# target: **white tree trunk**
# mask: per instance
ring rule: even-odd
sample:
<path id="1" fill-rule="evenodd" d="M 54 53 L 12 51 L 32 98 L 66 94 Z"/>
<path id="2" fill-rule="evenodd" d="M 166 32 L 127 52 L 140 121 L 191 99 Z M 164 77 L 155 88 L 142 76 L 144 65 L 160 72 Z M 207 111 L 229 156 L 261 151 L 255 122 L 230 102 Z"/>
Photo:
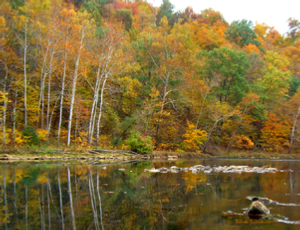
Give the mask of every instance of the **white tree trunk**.
<path id="1" fill-rule="evenodd" d="M 166 97 L 168 93 L 167 91 L 169 79 L 169 75 L 168 73 L 165 77 L 164 75 L 164 81 L 163 79 L 164 84 L 164 88 L 163 93 L 162 103 L 160 111 L 160 114 L 157 126 L 156 135 L 156 145 L 158 145 L 158 137 L 160 126 L 160 121 L 162 117 L 162 115 L 164 108 Z"/>
<path id="2" fill-rule="evenodd" d="M 3 106 L 3 114 L 2 112 L 3 116 L 2 120 L 3 122 L 2 126 L 3 138 L 2 136 L 3 144 L 3 149 L 5 149 L 6 145 L 6 135 L 5 137 L 6 131 L 6 108 L 7 110 L 6 88 L 8 72 L 8 68 L 6 64 L 5 65 L 5 76 L 3 86 L 3 92 L 5 100 L 4 99 Z"/>
<path id="3" fill-rule="evenodd" d="M 288 154 L 290 154 L 292 150 L 292 146 L 294 141 L 295 135 L 295 131 L 297 123 L 298 117 L 299 119 L 300 112 L 300 108 L 299 106 L 295 119 L 294 124 L 292 130 L 290 144 Z"/>
<path id="4" fill-rule="evenodd" d="M 104 79 L 102 85 L 100 96 L 100 105 L 98 118 L 97 125 L 96 141 L 97 147 L 99 142 L 100 128 L 100 124 L 102 113 L 102 108 L 104 99 L 103 96 L 105 88 L 106 83 L 108 76 L 108 74 L 105 74 Z"/>
<path id="5" fill-rule="evenodd" d="M 85 26 L 82 31 L 80 45 L 76 61 L 75 66 L 75 68 L 73 76 L 72 89 L 72 93 L 70 105 L 69 119 L 68 124 L 67 144 L 67 147 L 69 147 L 70 143 L 71 131 L 72 121 L 74 102 L 76 90 L 76 85 L 77 81 L 79 64 L 81 55 L 81 53 L 83 46 L 83 42 L 85 35 Z"/>
<path id="6" fill-rule="evenodd" d="M 40 78 L 40 90 L 38 106 L 41 110 L 40 115 L 41 129 L 43 129 L 44 123 L 44 92 L 45 80 L 47 75 L 47 71 L 44 70 L 45 68 L 47 58 L 49 49 L 50 42 L 48 40 L 48 42 L 45 54 L 43 58 L 43 61 L 41 69 Z"/>
<path id="7" fill-rule="evenodd" d="M 90 118 L 89 122 L 88 139 L 90 145 L 92 144 L 93 134 L 94 129 L 94 125 L 96 113 L 99 96 L 99 92 L 102 75 L 100 75 L 101 64 L 100 62 L 98 68 L 97 72 L 96 81 L 94 92 L 93 100 L 91 110 Z"/>
<path id="8" fill-rule="evenodd" d="M 57 137 L 57 147 L 59 147 L 60 138 L 61 130 L 62 120 L 63 104 L 64 93 L 65 85 L 66 70 L 67 60 L 67 46 L 65 49 L 64 60 L 64 64 L 63 75 L 61 88 L 60 99 L 60 104 L 59 121 Z M 66 47 L 67 45 L 67 40 L 66 42 Z"/>
<path id="9" fill-rule="evenodd" d="M 25 128 L 27 125 L 27 118 L 28 114 L 27 107 L 27 71 L 26 67 L 27 57 L 27 16 L 25 20 L 24 38 L 24 52 L 23 57 L 24 75 L 24 120 Z"/>
<path id="10" fill-rule="evenodd" d="M 17 99 L 17 95 L 18 91 L 17 90 L 17 86 L 16 88 L 14 97 L 14 101 L 12 115 L 12 130 L 13 134 L 12 135 L 13 147 L 15 147 L 15 141 L 16 125 L 16 111 Z"/>

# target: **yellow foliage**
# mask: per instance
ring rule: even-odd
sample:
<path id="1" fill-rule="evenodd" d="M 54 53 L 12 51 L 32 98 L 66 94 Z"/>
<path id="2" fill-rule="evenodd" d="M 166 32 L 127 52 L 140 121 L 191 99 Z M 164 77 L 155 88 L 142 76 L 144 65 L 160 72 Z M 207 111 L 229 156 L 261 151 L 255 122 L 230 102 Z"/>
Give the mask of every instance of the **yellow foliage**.
<path id="1" fill-rule="evenodd" d="M 5 144 L 7 145 L 9 142 L 9 135 L 7 131 L 5 134 Z M 0 135 L 0 147 L 3 143 L 3 132 L 1 128 Z"/>
<path id="2" fill-rule="evenodd" d="M 108 136 L 106 135 L 100 135 L 98 140 L 99 144 L 102 148 L 112 149 L 111 141 L 110 140 Z"/>
<path id="3" fill-rule="evenodd" d="M 47 130 L 43 129 L 37 129 L 37 132 L 36 130 L 38 137 L 39 135 L 40 140 L 44 140 L 43 141 L 47 140 Z"/>
<path id="4" fill-rule="evenodd" d="M 200 148 L 199 145 L 201 145 L 206 141 L 207 137 L 207 132 L 203 130 L 195 129 L 195 125 L 191 123 L 188 120 L 188 127 L 186 133 L 182 136 L 185 138 L 184 143 L 183 141 L 186 150 L 196 151 L 201 149 Z"/>
<path id="5" fill-rule="evenodd" d="M 24 138 L 23 140 L 22 132 L 20 132 L 16 130 L 15 133 L 15 144 L 18 145 L 19 145 L 25 142 Z"/>
<path id="6" fill-rule="evenodd" d="M 15 144 L 18 146 L 23 143 L 25 142 L 25 140 L 22 135 L 22 132 L 21 132 L 17 130 L 16 129 L 14 134 L 15 138 Z M 12 138 L 13 132 L 12 134 L 12 129 L 9 128 L 7 129 L 6 130 L 5 136 L 6 144 L 12 144 Z M 3 143 L 3 133 L 1 128 L 0 135 L 0 143 Z"/>
<path id="7" fill-rule="evenodd" d="M 7 102 L 8 102 L 7 93 L 5 95 L 1 90 L 0 93 L 0 102 L 1 104 L 6 101 Z M 2 113 L 4 110 L 4 106 L 1 105 L 0 108 L 0 114 L 2 114 Z M 0 119 L 1 122 L 2 117 L 1 115 Z"/>

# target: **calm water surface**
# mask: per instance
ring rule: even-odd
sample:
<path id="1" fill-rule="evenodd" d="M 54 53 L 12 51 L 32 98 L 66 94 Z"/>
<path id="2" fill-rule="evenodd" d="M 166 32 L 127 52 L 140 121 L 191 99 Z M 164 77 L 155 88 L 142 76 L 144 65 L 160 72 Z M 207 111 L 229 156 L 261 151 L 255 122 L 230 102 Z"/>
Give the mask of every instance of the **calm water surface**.
<path id="1" fill-rule="evenodd" d="M 102 162 L 70 163 L 16 163 L 0 164 L 0 224 L 3 229 L 165 229 L 272 229 L 300 229 L 300 199 L 300 161 L 230 160 L 199 160 L 195 161 L 155 161 L 110 165 L 106 165 Z M 228 173 L 194 174 L 190 172 L 168 173 L 164 174 L 144 172 L 145 169 L 176 166 L 181 167 L 190 167 L 198 164 L 222 166 L 229 165 L 270 166 L 284 171 L 275 173 Z M 280 203 L 279 205 L 269 205 L 272 214 L 277 214 L 287 217 L 288 221 L 280 222 L 272 220 L 250 220 L 244 213 L 251 202 L 245 198 L 248 196 L 256 196 L 267 197 Z M 229 211 L 240 214 L 235 216 L 225 214 Z"/>

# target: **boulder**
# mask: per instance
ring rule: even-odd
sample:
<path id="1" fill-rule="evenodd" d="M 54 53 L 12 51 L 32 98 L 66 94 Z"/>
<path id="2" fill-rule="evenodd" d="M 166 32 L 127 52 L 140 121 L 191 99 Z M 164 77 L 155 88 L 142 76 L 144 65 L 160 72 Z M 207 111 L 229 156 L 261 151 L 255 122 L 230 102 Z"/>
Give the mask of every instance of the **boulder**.
<path id="1" fill-rule="evenodd" d="M 270 214 L 270 210 L 261 202 L 257 200 L 258 201 L 254 201 L 250 206 L 247 211 L 247 215 L 251 218 L 260 218 L 264 216 L 265 215 L 266 215 Z"/>

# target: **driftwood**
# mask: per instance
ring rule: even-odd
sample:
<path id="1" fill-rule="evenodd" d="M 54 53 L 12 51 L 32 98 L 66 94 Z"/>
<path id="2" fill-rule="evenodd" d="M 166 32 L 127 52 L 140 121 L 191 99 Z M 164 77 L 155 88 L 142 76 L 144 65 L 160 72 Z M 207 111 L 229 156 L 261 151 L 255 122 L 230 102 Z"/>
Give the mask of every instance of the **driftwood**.
<path id="1" fill-rule="evenodd" d="M 120 153 L 126 155 L 135 155 L 140 156 L 142 155 L 135 152 L 128 150 L 114 150 L 98 149 L 91 149 L 93 150 L 88 150 L 89 152 L 94 154 L 105 153 Z"/>

